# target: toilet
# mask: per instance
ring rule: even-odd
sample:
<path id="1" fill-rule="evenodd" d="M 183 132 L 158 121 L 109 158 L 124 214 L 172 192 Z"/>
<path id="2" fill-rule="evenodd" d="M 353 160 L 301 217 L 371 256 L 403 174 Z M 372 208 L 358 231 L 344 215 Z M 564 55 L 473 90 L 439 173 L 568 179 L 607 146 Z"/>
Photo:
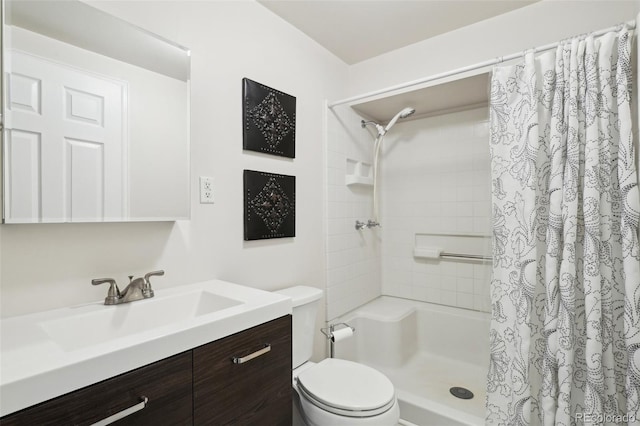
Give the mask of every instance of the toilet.
<path id="1" fill-rule="evenodd" d="M 319 426 L 347 425 L 396 426 L 399 419 L 399 409 L 394 387 L 390 380 L 380 372 L 370 367 L 351 361 L 333 358 L 328 358 L 316 363 L 309 361 L 312 354 L 317 310 L 323 292 L 316 288 L 300 286 L 283 289 L 277 292 L 291 298 L 293 309 L 293 328 L 292 335 L 293 357 L 294 425 Z"/>

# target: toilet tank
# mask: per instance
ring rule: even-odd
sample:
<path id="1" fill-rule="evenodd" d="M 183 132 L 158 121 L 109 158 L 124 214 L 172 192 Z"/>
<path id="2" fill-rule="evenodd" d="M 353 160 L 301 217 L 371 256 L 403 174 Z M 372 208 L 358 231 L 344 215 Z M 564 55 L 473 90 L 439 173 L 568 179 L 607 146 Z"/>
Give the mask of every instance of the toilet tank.
<path id="1" fill-rule="evenodd" d="M 306 286 L 295 286 L 275 292 L 291 298 L 293 310 L 292 321 L 292 342 L 293 352 L 292 356 L 294 369 L 310 359 L 313 351 L 313 344 L 316 331 L 316 316 L 317 312 L 323 292 L 319 289 Z"/>

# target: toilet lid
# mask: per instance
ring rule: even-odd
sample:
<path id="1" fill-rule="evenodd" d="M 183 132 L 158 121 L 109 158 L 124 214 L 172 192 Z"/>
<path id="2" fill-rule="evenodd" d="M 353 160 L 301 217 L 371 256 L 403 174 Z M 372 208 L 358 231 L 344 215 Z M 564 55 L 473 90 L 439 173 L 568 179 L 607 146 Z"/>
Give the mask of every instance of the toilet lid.
<path id="1" fill-rule="evenodd" d="M 304 371 L 298 376 L 298 386 L 312 403 L 322 408 L 338 414 L 357 417 L 377 415 L 390 409 L 395 402 L 395 393 L 393 385 L 387 377 L 378 371 L 370 367 L 350 361 L 332 358 L 328 358 L 322 361 L 315 366 Z"/>

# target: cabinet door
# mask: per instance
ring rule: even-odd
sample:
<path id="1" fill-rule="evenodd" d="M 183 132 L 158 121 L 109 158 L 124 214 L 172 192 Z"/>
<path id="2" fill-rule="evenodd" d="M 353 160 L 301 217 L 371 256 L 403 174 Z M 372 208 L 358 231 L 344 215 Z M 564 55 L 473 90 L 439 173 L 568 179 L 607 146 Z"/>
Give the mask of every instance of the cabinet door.
<path id="1" fill-rule="evenodd" d="M 132 425 L 187 425 L 192 423 L 192 355 L 190 351 L 183 353 L 62 396 L 4 417 L 0 421 L 1 426 L 24 425 L 28 426 L 39 425 L 91 425 L 140 403 L 142 397 L 148 398 L 147 405 L 142 409 L 127 416 L 117 422 L 117 426 Z"/>
<path id="2" fill-rule="evenodd" d="M 291 425 L 292 403 L 291 315 L 280 318 L 198 348 L 194 349 L 194 425 Z M 234 363 L 234 358 L 244 358 L 248 361 L 240 363 Z M 251 354 L 260 354 L 252 358 Z"/>

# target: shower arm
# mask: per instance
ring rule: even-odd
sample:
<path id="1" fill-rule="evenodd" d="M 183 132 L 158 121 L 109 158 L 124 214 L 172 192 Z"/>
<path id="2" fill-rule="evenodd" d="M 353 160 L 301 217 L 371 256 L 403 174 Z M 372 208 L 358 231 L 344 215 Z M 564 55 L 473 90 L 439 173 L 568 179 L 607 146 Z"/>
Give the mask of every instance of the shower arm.
<path id="1" fill-rule="evenodd" d="M 367 125 L 371 125 L 375 126 L 378 133 L 378 136 L 383 135 L 387 132 L 387 130 L 377 122 L 370 120 L 369 121 L 361 120 L 361 127 L 365 129 Z"/>

